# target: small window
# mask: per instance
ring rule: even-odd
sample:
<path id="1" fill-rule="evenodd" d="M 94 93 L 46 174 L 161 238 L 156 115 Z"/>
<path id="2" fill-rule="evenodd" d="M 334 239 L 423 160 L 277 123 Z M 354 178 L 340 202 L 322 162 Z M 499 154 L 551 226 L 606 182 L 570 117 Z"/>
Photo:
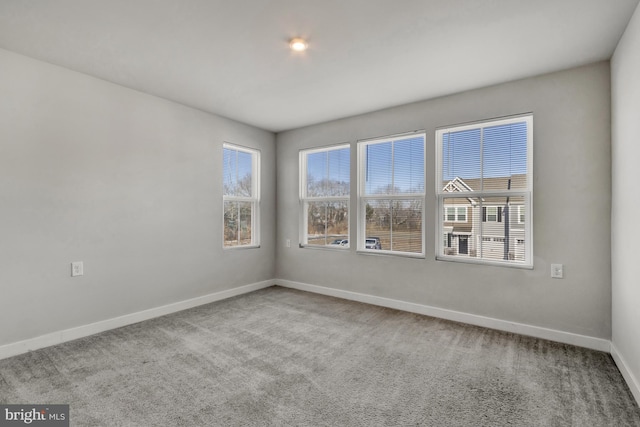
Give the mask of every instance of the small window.
<path id="1" fill-rule="evenodd" d="M 350 145 L 342 145 L 332 147 L 300 151 L 300 191 L 302 227 L 300 245 L 305 246 L 322 246 L 332 248 L 349 248 L 350 174 Z"/>
<path id="2" fill-rule="evenodd" d="M 359 167 L 358 200 L 359 211 L 358 224 L 358 250 L 366 252 L 403 254 L 409 256 L 424 256 L 423 208 L 425 199 L 425 135 L 422 132 L 358 142 L 358 163 Z"/>
<path id="3" fill-rule="evenodd" d="M 454 207 L 447 207 L 446 210 L 446 221 L 448 222 L 452 222 L 456 221 L 456 211 Z"/>
<path id="4" fill-rule="evenodd" d="M 448 206 L 450 207 L 445 207 L 445 222 L 467 222 L 467 207 L 454 207 Z"/>
<path id="5" fill-rule="evenodd" d="M 223 244 L 224 248 L 243 247 L 254 247 L 259 246 L 259 240 L 258 223 L 260 194 L 259 187 L 259 151 L 228 144 L 223 144 Z"/>
<path id="6" fill-rule="evenodd" d="M 465 222 L 467 221 L 466 216 L 467 208 L 465 207 L 458 207 L 457 210 L 457 221 L 460 222 Z"/>
<path id="7" fill-rule="evenodd" d="M 501 222 L 502 218 L 502 207 L 491 206 L 489 207 L 483 207 L 483 222 Z"/>
<path id="8" fill-rule="evenodd" d="M 444 128 L 436 131 L 436 190 L 439 212 L 445 212 L 438 219 L 439 234 L 450 232 L 456 235 L 468 235 L 468 240 L 459 245 L 458 250 L 450 250 L 452 245 L 438 238 L 437 259 L 530 267 L 533 261 L 532 247 L 532 167 L 533 115 L 520 116 Z"/>
<path id="9" fill-rule="evenodd" d="M 525 222 L 525 211 L 524 206 L 520 205 L 519 207 L 518 205 L 518 223 L 520 224 L 524 224 Z"/>

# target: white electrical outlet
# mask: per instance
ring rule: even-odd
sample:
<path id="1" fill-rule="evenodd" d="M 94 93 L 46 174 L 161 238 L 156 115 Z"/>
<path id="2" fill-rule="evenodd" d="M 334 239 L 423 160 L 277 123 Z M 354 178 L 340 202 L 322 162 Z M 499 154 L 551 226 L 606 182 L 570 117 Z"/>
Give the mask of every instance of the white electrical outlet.
<path id="1" fill-rule="evenodd" d="M 554 278 L 559 278 L 559 279 L 563 278 L 563 264 L 551 264 L 551 277 Z"/>
<path id="2" fill-rule="evenodd" d="M 290 239 L 286 239 L 286 247 L 289 248 L 291 247 L 291 241 Z"/>
<path id="3" fill-rule="evenodd" d="M 83 274 L 83 264 L 82 260 L 77 262 L 72 262 L 71 265 L 71 276 L 73 277 L 78 276 L 82 276 Z"/>

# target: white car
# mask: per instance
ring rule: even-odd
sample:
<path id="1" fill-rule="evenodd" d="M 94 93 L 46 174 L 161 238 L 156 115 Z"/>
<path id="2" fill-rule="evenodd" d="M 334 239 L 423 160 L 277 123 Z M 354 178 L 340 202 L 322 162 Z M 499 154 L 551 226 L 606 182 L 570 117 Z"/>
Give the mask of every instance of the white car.
<path id="1" fill-rule="evenodd" d="M 376 237 L 367 237 L 365 240 L 365 249 L 376 249 L 380 250 L 381 248 L 381 243 L 380 238 Z"/>
<path id="2" fill-rule="evenodd" d="M 336 239 L 330 244 L 336 245 L 347 246 L 349 245 L 348 240 L 349 239 Z"/>

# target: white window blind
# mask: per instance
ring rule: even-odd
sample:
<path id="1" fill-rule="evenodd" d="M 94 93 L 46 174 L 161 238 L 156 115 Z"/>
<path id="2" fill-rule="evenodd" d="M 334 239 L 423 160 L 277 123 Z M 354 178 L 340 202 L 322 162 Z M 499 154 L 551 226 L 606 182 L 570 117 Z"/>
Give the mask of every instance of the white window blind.
<path id="1" fill-rule="evenodd" d="M 359 142 L 358 162 L 359 166 L 359 211 L 358 250 L 388 252 L 411 255 L 424 255 L 423 209 L 425 194 L 425 136 L 422 132 L 413 134 Z"/>
<path id="2" fill-rule="evenodd" d="M 300 246 L 323 246 L 333 248 L 349 248 L 349 215 L 350 193 L 350 145 L 340 145 L 331 147 L 300 151 L 300 184 L 301 218 L 302 229 Z"/>
<path id="3" fill-rule="evenodd" d="M 448 236 L 446 242 L 438 238 L 437 258 L 441 259 L 513 265 L 531 267 L 533 258 L 532 251 L 532 161 L 533 121 L 532 114 L 440 129 L 436 132 L 437 170 L 436 182 L 439 212 L 445 212 L 439 218 L 440 233 L 435 234 Z M 463 222 L 457 212 L 458 207 L 464 207 L 468 213 Z M 455 213 L 451 211 L 450 206 L 456 206 Z"/>
<path id="4" fill-rule="evenodd" d="M 259 246 L 258 222 L 259 208 L 259 151 L 236 146 L 229 144 L 223 144 L 223 247 L 236 247 Z"/>

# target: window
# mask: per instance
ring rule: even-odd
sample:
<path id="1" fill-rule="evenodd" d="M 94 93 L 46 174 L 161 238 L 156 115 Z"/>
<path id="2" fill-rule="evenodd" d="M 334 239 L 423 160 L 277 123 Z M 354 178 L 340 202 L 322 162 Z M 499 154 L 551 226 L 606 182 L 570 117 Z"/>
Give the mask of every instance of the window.
<path id="1" fill-rule="evenodd" d="M 350 145 L 342 145 L 333 147 L 300 151 L 300 192 L 302 219 L 301 246 L 327 246 L 333 248 L 342 248 L 349 247 L 349 215 L 350 193 Z"/>
<path id="2" fill-rule="evenodd" d="M 502 207 L 491 206 L 487 207 L 483 207 L 483 222 L 501 222 L 502 218 Z"/>
<path id="3" fill-rule="evenodd" d="M 437 238 L 437 259 L 532 267 L 532 164 L 532 114 L 513 117 L 440 129 L 436 133 L 436 191 L 439 211 L 446 214 L 438 217 L 439 236 L 450 234 L 459 244 Z M 465 215 L 461 216 L 459 212 L 460 207 L 465 207 Z M 459 236 L 468 236 L 461 245 Z"/>
<path id="4" fill-rule="evenodd" d="M 467 207 L 454 207 L 448 206 L 450 207 L 445 207 L 445 222 L 467 222 Z"/>
<path id="5" fill-rule="evenodd" d="M 404 254 L 410 256 L 424 256 L 423 210 L 425 195 L 425 135 L 419 133 L 358 142 L 359 187 L 358 194 L 358 251 Z"/>
<path id="6" fill-rule="evenodd" d="M 457 221 L 460 222 L 465 222 L 467 221 L 466 216 L 467 208 L 465 207 L 460 207 L 456 208 L 457 217 Z"/>
<path id="7" fill-rule="evenodd" d="M 258 151 L 227 144 L 223 144 L 223 243 L 224 248 L 233 247 L 255 247 L 259 245 L 259 236 L 258 225 L 260 193 L 259 188 L 259 153 Z"/>
<path id="8" fill-rule="evenodd" d="M 518 207 L 518 221 L 520 224 L 524 224 L 525 222 L 525 211 L 523 206 L 521 205 L 519 206 Z"/>
<path id="9" fill-rule="evenodd" d="M 450 208 L 446 208 L 446 215 L 447 221 L 456 221 L 456 208 L 452 207 L 448 207 Z"/>

